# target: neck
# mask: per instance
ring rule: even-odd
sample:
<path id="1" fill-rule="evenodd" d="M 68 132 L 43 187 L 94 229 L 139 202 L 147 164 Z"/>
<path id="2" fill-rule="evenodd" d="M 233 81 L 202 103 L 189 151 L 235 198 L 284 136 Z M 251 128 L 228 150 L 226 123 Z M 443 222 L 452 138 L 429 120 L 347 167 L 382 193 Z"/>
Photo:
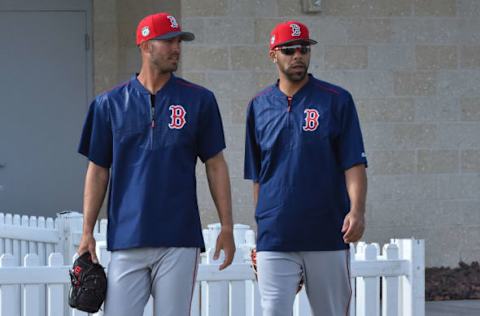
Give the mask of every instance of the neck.
<path id="1" fill-rule="evenodd" d="M 159 72 L 159 71 L 145 65 L 142 65 L 141 71 L 137 77 L 141 84 L 152 94 L 156 94 L 167 82 L 170 78 L 172 74 L 170 72 L 164 73 Z"/>
<path id="2" fill-rule="evenodd" d="M 279 87 L 280 91 L 284 93 L 286 95 L 291 97 L 297 92 L 308 82 L 309 78 L 308 74 L 300 81 L 293 81 L 289 80 L 286 76 L 281 73 L 280 72 L 279 81 Z"/>

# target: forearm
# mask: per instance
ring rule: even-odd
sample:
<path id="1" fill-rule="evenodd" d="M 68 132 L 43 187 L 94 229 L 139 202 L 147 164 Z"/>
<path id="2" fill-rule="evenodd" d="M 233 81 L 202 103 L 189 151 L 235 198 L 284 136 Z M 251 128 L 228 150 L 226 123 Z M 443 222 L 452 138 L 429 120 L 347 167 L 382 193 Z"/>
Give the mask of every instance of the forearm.
<path id="1" fill-rule="evenodd" d="M 259 190 L 260 187 L 258 182 L 254 182 L 253 185 L 253 193 L 254 207 L 256 208 L 258 202 Z"/>
<path id="2" fill-rule="evenodd" d="M 215 204 L 222 227 L 222 230 L 228 229 L 229 230 L 233 230 L 232 208 L 231 195 L 231 191 L 228 168 L 222 153 L 220 153 L 206 162 L 206 172 L 210 191 Z"/>
<path id="3" fill-rule="evenodd" d="M 84 195 L 83 212 L 84 216 L 83 223 L 83 234 L 90 234 L 93 232 L 96 220 L 97 220 L 100 209 L 104 200 L 109 178 L 109 170 L 94 164 L 95 163 L 90 162 L 86 173 Z"/>
<path id="4" fill-rule="evenodd" d="M 367 178 L 366 174 L 365 165 L 361 164 L 353 167 L 345 171 L 345 175 L 347 191 L 349 196 L 351 207 L 350 205 L 351 211 L 356 212 L 363 215 L 365 212 L 365 208 L 367 188 Z"/>

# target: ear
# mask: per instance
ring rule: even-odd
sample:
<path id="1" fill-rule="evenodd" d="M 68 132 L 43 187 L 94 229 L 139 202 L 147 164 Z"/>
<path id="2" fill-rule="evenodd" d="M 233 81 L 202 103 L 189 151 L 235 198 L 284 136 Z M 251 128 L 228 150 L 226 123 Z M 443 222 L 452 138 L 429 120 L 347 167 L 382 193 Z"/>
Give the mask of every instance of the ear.
<path id="1" fill-rule="evenodd" d="M 273 63 L 276 63 L 277 62 L 277 58 L 276 56 L 277 52 L 273 50 L 270 50 L 269 54 L 270 58 L 271 59 Z"/>
<path id="2" fill-rule="evenodd" d="M 142 42 L 139 46 L 139 48 L 142 53 L 146 53 L 149 52 L 150 48 L 150 44 L 149 41 L 146 41 Z"/>

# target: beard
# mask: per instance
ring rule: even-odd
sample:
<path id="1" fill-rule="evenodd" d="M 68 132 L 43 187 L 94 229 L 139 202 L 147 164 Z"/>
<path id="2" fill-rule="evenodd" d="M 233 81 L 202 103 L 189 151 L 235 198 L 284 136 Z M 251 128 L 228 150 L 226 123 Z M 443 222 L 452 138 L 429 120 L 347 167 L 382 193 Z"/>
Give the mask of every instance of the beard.
<path id="1" fill-rule="evenodd" d="M 178 55 L 173 55 L 166 58 L 161 58 L 151 59 L 151 64 L 161 73 L 169 73 L 174 72 L 176 71 L 178 67 L 179 57 Z"/>
<path id="2" fill-rule="evenodd" d="M 292 82 L 299 82 L 303 80 L 307 74 L 308 68 L 308 64 L 302 63 L 295 63 L 295 64 L 285 67 L 280 66 L 279 68 L 281 72 L 285 75 L 288 80 Z"/>

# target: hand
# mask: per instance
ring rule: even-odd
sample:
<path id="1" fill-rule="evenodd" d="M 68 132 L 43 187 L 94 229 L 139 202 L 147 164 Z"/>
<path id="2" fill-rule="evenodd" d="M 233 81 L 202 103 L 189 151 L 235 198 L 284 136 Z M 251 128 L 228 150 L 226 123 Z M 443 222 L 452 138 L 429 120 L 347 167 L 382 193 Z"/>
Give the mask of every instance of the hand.
<path id="1" fill-rule="evenodd" d="M 92 233 L 84 234 L 86 233 L 83 233 L 81 239 L 80 244 L 78 248 L 77 252 L 79 256 L 86 252 L 89 252 L 91 256 L 94 263 L 98 263 L 98 259 L 96 255 L 96 241 Z"/>
<path id="2" fill-rule="evenodd" d="M 219 258 L 220 252 L 223 249 L 225 256 L 224 262 L 220 265 L 219 270 L 223 270 L 231 264 L 233 260 L 235 252 L 235 246 L 234 241 L 233 234 L 232 230 L 225 230 L 223 228 L 217 238 L 215 251 L 213 259 L 216 260 Z"/>
<path id="3" fill-rule="evenodd" d="M 365 221 L 363 213 L 351 211 L 345 217 L 341 232 L 344 233 L 343 238 L 345 243 L 350 243 L 358 241 L 363 235 L 365 228 Z"/>

